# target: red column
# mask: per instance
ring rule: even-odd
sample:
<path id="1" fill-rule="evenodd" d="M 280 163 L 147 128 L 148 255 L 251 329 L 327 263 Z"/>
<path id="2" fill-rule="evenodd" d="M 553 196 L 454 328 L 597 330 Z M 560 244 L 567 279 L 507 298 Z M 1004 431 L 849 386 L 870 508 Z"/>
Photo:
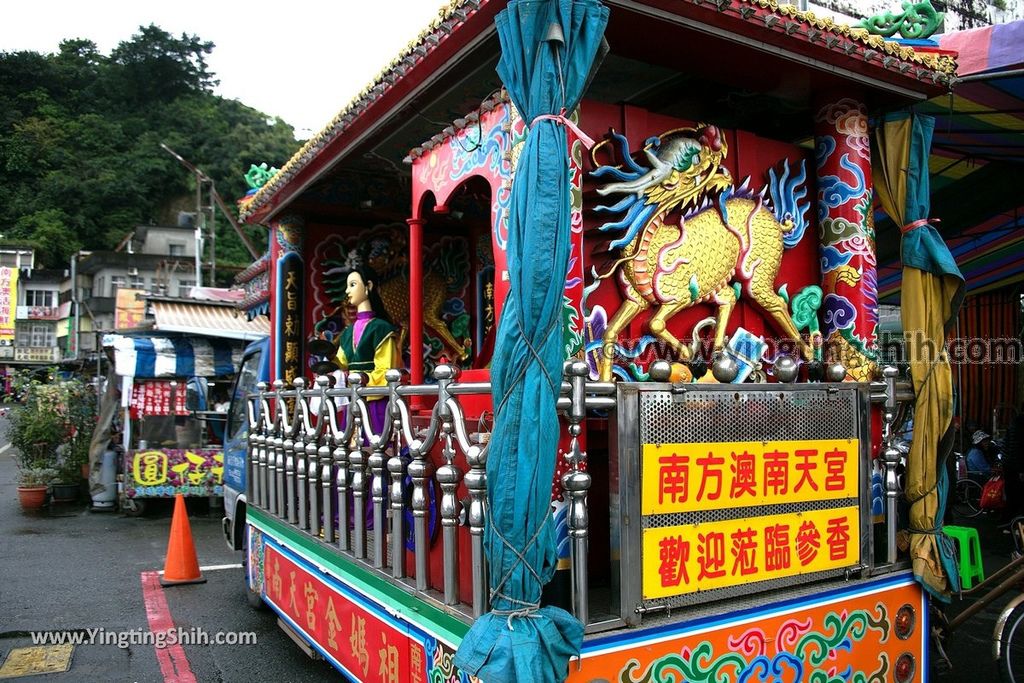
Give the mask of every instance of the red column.
<path id="1" fill-rule="evenodd" d="M 824 296 L 821 314 L 827 361 L 841 361 L 848 371 L 848 379 L 868 381 L 875 370 L 874 355 L 878 317 L 876 261 L 872 214 L 871 152 L 866 110 L 856 93 L 845 92 L 819 98 L 815 120 L 819 249 L 822 263 L 821 282 Z"/>
<path id="2" fill-rule="evenodd" d="M 422 355 L 423 343 L 422 275 L 422 233 L 425 220 L 421 218 L 411 218 L 407 220 L 409 227 L 409 339 L 411 380 L 413 384 L 421 384 L 423 380 L 423 359 Z"/>

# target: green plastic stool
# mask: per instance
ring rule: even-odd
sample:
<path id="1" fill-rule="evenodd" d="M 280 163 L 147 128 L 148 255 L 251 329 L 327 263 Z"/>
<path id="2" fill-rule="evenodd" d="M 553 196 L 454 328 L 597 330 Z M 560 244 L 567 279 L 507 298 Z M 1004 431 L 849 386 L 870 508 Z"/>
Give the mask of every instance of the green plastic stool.
<path id="1" fill-rule="evenodd" d="M 943 529 L 945 533 L 956 541 L 959 548 L 959 567 L 962 589 L 967 590 L 971 589 L 976 579 L 978 583 L 984 581 L 984 571 L 981 557 L 980 542 L 977 529 L 972 527 L 944 526 Z"/>

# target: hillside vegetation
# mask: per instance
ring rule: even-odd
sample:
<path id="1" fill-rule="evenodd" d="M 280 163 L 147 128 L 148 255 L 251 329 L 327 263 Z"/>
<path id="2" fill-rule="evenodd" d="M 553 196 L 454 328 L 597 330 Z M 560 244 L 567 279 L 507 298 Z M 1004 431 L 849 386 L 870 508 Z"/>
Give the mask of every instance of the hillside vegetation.
<path id="1" fill-rule="evenodd" d="M 164 142 L 211 177 L 229 205 L 247 190 L 243 177 L 250 164 L 263 162 L 280 167 L 298 147 L 291 126 L 236 101 L 214 96 L 215 75 L 209 71 L 206 59 L 215 46 L 194 35 L 174 36 L 151 24 L 104 56 L 89 39 L 65 39 L 56 53 L 0 52 L 0 233 L 6 241 L 33 242 L 45 267 L 66 267 L 70 254 L 79 249 L 111 249 L 136 225 L 171 222 L 177 209 L 194 210 L 195 182 L 187 170 L 159 146 Z M 246 264 L 250 259 L 228 222 L 217 216 L 217 264 Z M 247 228 L 256 243 L 266 242 L 260 228 Z"/>

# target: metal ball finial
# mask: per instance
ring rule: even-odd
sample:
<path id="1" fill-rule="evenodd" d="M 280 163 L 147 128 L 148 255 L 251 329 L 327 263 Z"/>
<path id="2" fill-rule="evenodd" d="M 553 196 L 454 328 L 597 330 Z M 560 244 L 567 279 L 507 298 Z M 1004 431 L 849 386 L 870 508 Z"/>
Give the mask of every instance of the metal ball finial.
<path id="1" fill-rule="evenodd" d="M 649 378 L 653 381 L 660 382 L 665 382 L 669 381 L 672 371 L 671 364 L 665 360 L 656 360 L 651 365 L 648 371 Z"/>
<path id="2" fill-rule="evenodd" d="M 737 378 L 739 370 L 738 365 L 734 359 L 727 355 L 723 354 L 719 354 L 714 360 L 712 366 L 712 374 L 717 381 L 723 383 L 730 383 Z"/>
<path id="3" fill-rule="evenodd" d="M 434 368 L 433 375 L 434 379 L 441 381 L 442 380 L 449 380 L 455 378 L 455 370 L 451 365 L 445 364 L 439 364 Z"/>
<path id="4" fill-rule="evenodd" d="M 780 382 L 787 383 L 791 383 L 796 380 L 799 372 L 799 365 L 793 357 L 788 355 L 780 355 L 775 361 L 773 365 L 773 372 L 775 376 Z"/>
<path id="5" fill-rule="evenodd" d="M 826 368 L 826 379 L 830 382 L 841 382 L 845 380 L 847 373 L 847 371 L 844 365 L 840 363 L 831 363 Z"/>

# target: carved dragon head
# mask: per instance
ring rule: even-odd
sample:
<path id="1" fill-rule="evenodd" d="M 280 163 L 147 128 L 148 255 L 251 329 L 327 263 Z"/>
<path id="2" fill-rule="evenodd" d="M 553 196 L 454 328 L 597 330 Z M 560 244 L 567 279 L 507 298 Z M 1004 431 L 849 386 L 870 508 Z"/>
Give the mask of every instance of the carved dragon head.
<path id="1" fill-rule="evenodd" d="M 685 209 L 699 204 L 707 193 L 720 191 L 732 184 L 727 171 L 721 165 L 729 150 L 719 128 L 711 125 L 699 125 L 694 128 L 679 128 L 649 139 L 642 150 L 651 166 L 647 170 L 635 163 L 628 164 L 636 170 L 622 181 L 610 183 L 596 190 L 600 196 L 622 193 L 643 197 L 646 204 L 656 205 L 662 210 Z"/>
<path id="2" fill-rule="evenodd" d="M 642 150 L 650 166 L 644 166 L 630 155 L 627 138 L 615 132 L 592 149 L 591 160 L 597 168 L 591 175 L 596 178 L 609 177 L 616 180 L 596 189 L 599 195 L 623 194 L 627 195 L 613 205 L 594 207 L 597 212 L 623 215 L 620 220 L 606 223 L 599 228 L 603 231 L 626 229 L 623 236 L 611 242 L 611 248 L 620 248 L 629 243 L 653 216 L 676 210 L 684 211 L 700 206 L 710 193 L 718 193 L 732 186 L 731 176 L 722 164 L 729 150 L 720 130 L 717 126 L 700 124 L 696 127 L 678 128 L 649 139 Z M 620 166 L 600 165 L 594 155 L 603 146 L 613 142 L 618 145 L 623 162 Z"/>

